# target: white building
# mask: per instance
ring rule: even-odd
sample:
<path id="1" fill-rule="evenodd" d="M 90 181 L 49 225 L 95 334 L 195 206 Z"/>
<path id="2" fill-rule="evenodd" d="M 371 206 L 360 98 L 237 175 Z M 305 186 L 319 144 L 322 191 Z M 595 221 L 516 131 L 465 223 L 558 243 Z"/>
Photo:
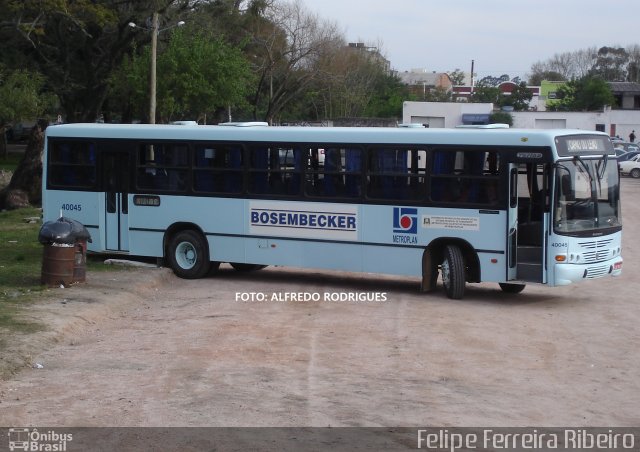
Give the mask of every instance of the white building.
<path id="1" fill-rule="evenodd" d="M 464 124 L 487 124 L 489 121 L 489 116 L 493 109 L 493 103 L 464 103 L 454 102 L 450 103 L 440 102 L 419 102 L 407 101 L 403 103 L 403 123 L 423 124 L 428 127 L 437 128 L 450 128 Z"/>
<path id="2" fill-rule="evenodd" d="M 626 140 L 631 132 L 635 130 L 637 136 L 640 136 L 640 110 L 614 110 L 607 108 L 601 112 L 561 112 L 539 111 L 511 112 L 514 128 L 527 128 L 534 129 L 557 128 L 578 129 L 603 131 L 612 136 L 618 136 Z M 494 110 L 492 103 L 448 103 L 426 102 L 403 102 L 403 123 L 411 123 L 424 124 L 430 127 L 444 127 L 449 128 L 465 124 L 488 124 L 490 115 Z"/>

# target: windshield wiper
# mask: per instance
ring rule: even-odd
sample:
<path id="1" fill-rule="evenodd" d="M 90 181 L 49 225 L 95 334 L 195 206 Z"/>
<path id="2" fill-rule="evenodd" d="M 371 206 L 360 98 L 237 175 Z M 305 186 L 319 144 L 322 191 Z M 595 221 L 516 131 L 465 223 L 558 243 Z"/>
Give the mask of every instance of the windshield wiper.
<path id="1" fill-rule="evenodd" d="M 579 156 L 574 156 L 574 161 L 579 162 L 584 171 L 588 175 L 591 195 L 589 201 L 593 204 L 594 208 L 593 212 L 594 216 L 593 220 L 597 228 L 599 222 L 599 211 L 597 190 L 596 183 L 592 174 L 590 166 L 585 163 Z M 598 172 L 598 184 L 600 183 L 601 177 Z M 606 160 L 605 161 L 605 168 L 606 166 Z"/>
<path id="2" fill-rule="evenodd" d="M 598 161 L 597 165 L 598 169 L 598 177 L 599 181 L 602 180 L 605 174 L 608 162 L 608 155 L 604 153 L 603 159 L 599 161 Z"/>
<path id="3" fill-rule="evenodd" d="M 580 163 L 580 165 L 584 171 L 588 176 L 591 186 L 593 183 L 593 177 L 591 173 L 591 171 L 588 165 L 578 156 L 574 156 L 574 162 L 576 161 Z"/>

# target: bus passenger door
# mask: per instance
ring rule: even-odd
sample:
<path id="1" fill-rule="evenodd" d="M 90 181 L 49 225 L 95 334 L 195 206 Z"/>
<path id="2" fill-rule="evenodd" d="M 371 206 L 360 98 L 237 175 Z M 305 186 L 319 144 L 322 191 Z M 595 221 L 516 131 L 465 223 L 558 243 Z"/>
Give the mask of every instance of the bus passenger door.
<path id="1" fill-rule="evenodd" d="M 129 245 L 128 197 L 129 189 L 129 154 L 120 152 L 104 152 L 102 168 L 103 170 L 103 182 L 105 193 L 105 249 L 116 251 L 129 251 Z"/>
<path id="2" fill-rule="evenodd" d="M 518 165 L 514 164 L 509 164 L 509 203 L 507 225 L 507 280 L 517 280 L 517 249 L 518 227 Z"/>
<path id="3" fill-rule="evenodd" d="M 516 196 L 517 237 L 516 256 L 517 265 L 516 280 L 528 282 L 545 283 L 547 279 L 546 270 L 546 235 L 549 219 L 549 169 L 547 165 L 534 163 L 521 164 L 515 171 L 518 173 L 517 188 L 510 196 Z M 514 173 L 510 173 L 512 180 Z"/>

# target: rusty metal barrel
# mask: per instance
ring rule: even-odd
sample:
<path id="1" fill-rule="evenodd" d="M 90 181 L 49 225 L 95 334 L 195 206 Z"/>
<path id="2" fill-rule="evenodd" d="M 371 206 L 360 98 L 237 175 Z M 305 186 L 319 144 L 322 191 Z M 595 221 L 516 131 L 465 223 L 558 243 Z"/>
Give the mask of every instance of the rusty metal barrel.
<path id="1" fill-rule="evenodd" d="M 80 240 L 75 243 L 74 251 L 75 251 L 74 259 L 73 278 L 74 283 L 86 281 L 86 262 L 87 240 Z"/>
<path id="2" fill-rule="evenodd" d="M 75 245 L 61 244 L 49 244 L 44 246 L 43 251 L 43 256 L 41 274 L 41 284 L 46 285 L 50 287 L 63 285 L 68 286 L 74 282 L 74 272 L 76 249 Z"/>
<path id="3" fill-rule="evenodd" d="M 39 240 L 44 246 L 41 277 L 41 283 L 50 287 L 61 285 L 65 286 L 75 283 L 86 281 L 86 260 L 87 242 L 91 242 L 91 236 L 85 227 L 76 220 L 61 217 L 56 221 L 50 221 L 43 224 L 39 234 Z"/>

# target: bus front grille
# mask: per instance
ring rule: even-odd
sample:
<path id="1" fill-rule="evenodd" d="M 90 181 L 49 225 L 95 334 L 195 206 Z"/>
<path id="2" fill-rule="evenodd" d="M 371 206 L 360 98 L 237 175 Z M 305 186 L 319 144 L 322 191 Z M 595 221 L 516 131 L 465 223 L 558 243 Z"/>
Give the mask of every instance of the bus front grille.
<path id="1" fill-rule="evenodd" d="M 590 279 L 599 278 L 605 276 L 609 273 L 610 269 L 610 265 L 600 265 L 602 266 L 597 266 L 589 268 L 585 271 L 585 275 L 584 278 L 586 279 Z"/>
<path id="2" fill-rule="evenodd" d="M 579 242 L 580 250 L 582 257 L 582 263 L 595 263 L 607 260 L 611 257 L 611 251 L 609 247 L 614 239 L 604 239 L 602 240 L 596 240 L 585 242 Z"/>

